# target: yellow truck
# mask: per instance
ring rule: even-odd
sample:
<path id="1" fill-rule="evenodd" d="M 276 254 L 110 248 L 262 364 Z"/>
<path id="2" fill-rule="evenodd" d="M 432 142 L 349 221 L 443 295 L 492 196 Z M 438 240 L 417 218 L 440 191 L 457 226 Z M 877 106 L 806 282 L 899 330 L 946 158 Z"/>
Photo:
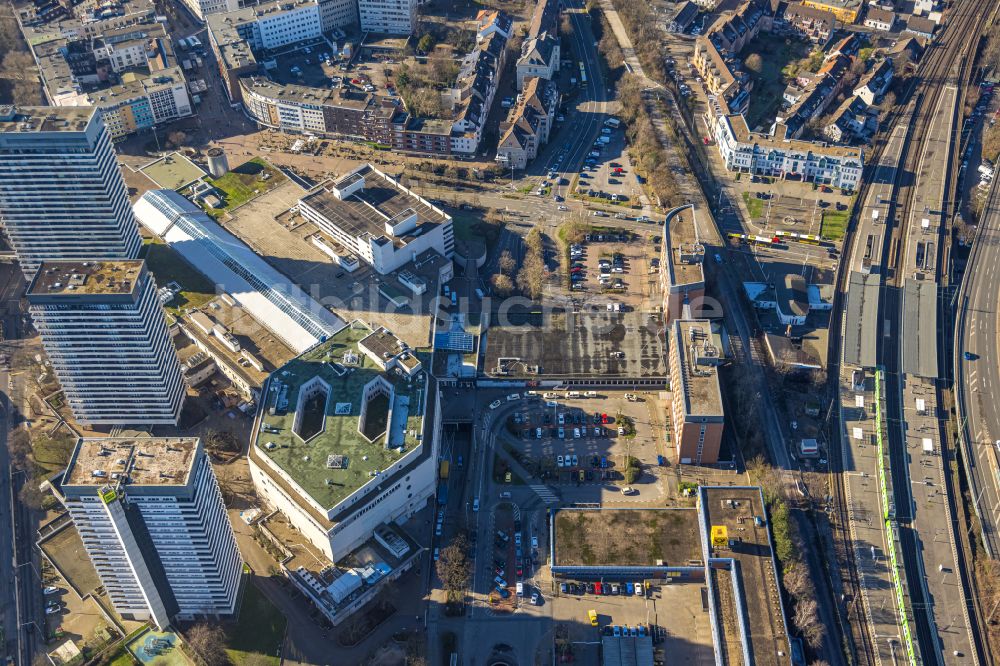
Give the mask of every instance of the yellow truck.
<path id="1" fill-rule="evenodd" d="M 598 616 L 596 610 L 592 609 L 588 611 L 588 615 L 590 622 L 591 626 L 598 626 Z"/>

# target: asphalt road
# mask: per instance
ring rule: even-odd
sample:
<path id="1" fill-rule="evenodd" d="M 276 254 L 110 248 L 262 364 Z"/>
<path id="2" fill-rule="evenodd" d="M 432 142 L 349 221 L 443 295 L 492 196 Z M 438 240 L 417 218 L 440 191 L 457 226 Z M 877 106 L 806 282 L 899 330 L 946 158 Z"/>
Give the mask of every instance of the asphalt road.
<path id="1" fill-rule="evenodd" d="M 996 398 L 1000 385 L 1000 352 L 998 348 L 1000 283 L 1000 188 L 994 180 L 966 271 L 966 275 L 960 296 L 956 335 L 955 381 L 960 419 L 966 435 L 967 464 L 971 475 L 970 482 L 985 541 L 993 557 L 998 555 L 998 526 L 1000 522 L 1000 482 L 997 443 L 1000 438 L 1000 402 Z M 964 358 L 964 352 L 970 352 L 971 358 Z"/>

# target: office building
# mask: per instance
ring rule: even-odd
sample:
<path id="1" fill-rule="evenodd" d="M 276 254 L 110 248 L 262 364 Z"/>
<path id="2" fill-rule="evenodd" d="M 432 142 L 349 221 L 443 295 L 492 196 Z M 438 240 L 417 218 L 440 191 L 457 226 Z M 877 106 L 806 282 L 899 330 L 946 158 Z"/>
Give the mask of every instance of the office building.
<path id="1" fill-rule="evenodd" d="M 22 267 L 29 279 L 42 260 L 67 260 L 132 259 L 138 255 L 141 242 L 111 140 L 95 108 L 19 108 L 3 105 L 0 109 L 0 216 Z"/>
<path id="2" fill-rule="evenodd" d="M 693 314 L 700 315 L 704 307 L 705 277 L 703 266 L 705 255 L 705 246 L 700 240 L 696 225 L 694 204 L 690 204 L 668 211 L 664 223 L 663 245 L 661 252 L 660 283 L 664 299 L 664 317 L 667 324 L 676 319 L 691 319 Z"/>
<path id="3" fill-rule="evenodd" d="M 724 425 L 724 415 L 717 367 L 724 361 L 720 337 L 712 331 L 711 322 L 707 320 L 675 320 L 670 328 L 669 339 L 669 365 L 672 391 L 671 418 L 673 429 L 673 440 L 679 463 L 700 465 L 717 463 Z"/>
<path id="4" fill-rule="evenodd" d="M 411 34 L 416 24 L 418 0 L 358 0 L 358 6 L 361 32 L 407 35 Z"/>
<path id="5" fill-rule="evenodd" d="M 257 494 L 265 503 L 281 512 L 308 543 L 334 564 L 368 539 L 381 524 L 405 522 L 434 495 L 440 433 L 439 396 L 433 379 L 424 369 L 420 358 L 391 332 L 355 321 L 273 373 L 265 386 L 249 452 L 251 474 Z"/>
<path id="6" fill-rule="evenodd" d="M 383 275 L 399 269 L 427 250 L 434 250 L 444 257 L 452 258 L 454 251 L 454 234 L 451 217 L 374 167 L 367 163 L 335 181 L 327 181 L 320 184 L 299 201 L 299 212 L 345 248 L 354 253 Z"/>
<path id="7" fill-rule="evenodd" d="M 185 388 L 179 364 L 161 308 L 154 279 L 142 260 L 48 261 L 42 263 L 29 286 L 27 296 L 31 314 L 53 368 L 61 384 L 66 402 L 79 422 L 88 425 L 176 425 L 183 405 Z"/>
<path id="8" fill-rule="evenodd" d="M 233 11 L 239 8 L 239 0 L 180 0 L 185 7 L 200 20 L 204 20 L 208 15 L 213 14 Z"/>
<path id="9" fill-rule="evenodd" d="M 243 564 L 214 472 L 198 438 L 99 438 L 78 440 L 62 479 L 53 488 L 71 516 L 86 551 L 116 611 L 126 620 L 150 621 L 162 630 L 176 621 L 232 615 L 236 609 Z"/>

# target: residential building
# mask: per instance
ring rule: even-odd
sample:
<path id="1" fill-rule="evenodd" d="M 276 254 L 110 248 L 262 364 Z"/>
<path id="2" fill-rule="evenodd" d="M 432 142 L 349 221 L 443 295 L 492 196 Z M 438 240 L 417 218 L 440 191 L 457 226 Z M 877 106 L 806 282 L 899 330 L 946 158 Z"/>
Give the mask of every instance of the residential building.
<path id="1" fill-rule="evenodd" d="M 875 133 L 878 127 L 878 114 L 872 110 L 860 97 L 852 96 L 844 101 L 832 115 L 830 121 L 824 129 L 824 134 L 833 141 L 840 143 L 852 140 L 857 138 L 864 139 Z"/>
<path id="2" fill-rule="evenodd" d="M 498 144 L 496 161 L 507 168 L 524 169 L 528 163 L 536 157 L 540 148 L 547 144 L 559 104 L 559 94 L 557 86 L 551 81 L 541 78 L 529 78 L 507 120 L 500 125 L 501 137 Z"/>
<path id="3" fill-rule="evenodd" d="M 477 27 L 477 42 L 481 42 L 494 33 L 499 33 L 504 40 L 509 39 L 511 33 L 513 22 L 512 18 L 505 13 L 499 10 L 480 10 L 477 15 L 476 19 Z"/>
<path id="4" fill-rule="evenodd" d="M 750 132 L 742 115 L 730 114 L 716 116 L 714 120 L 715 138 L 727 169 L 737 171 L 786 179 L 795 179 L 838 187 L 850 191 L 857 189 L 863 171 L 863 149 L 859 147 L 830 146 L 824 143 L 797 140 L 788 136 L 788 127 L 781 123 L 777 123 L 772 133 Z"/>
<path id="5" fill-rule="evenodd" d="M 670 22 L 669 29 L 672 32 L 683 32 L 690 27 L 701 10 L 697 4 L 688 0 L 684 0 L 680 5 L 674 17 Z"/>
<path id="6" fill-rule="evenodd" d="M 892 31 L 896 21 L 896 14 L 892 11 L 870 6 L 867 11 L 863 24 L 865 26 L 876 30 L 885 31 Z"/>
<path id="7" fill-rule="evenodd" d="M 864 75 L 853 93 L 867 104 L 872 105 L 887 91 L 893 79 L 893 64 L 891 58 L 885 58 Z"/>
<path id="8" fill-rule="evenodd" d="M 802 6 L 811 7 L 822 10 L 828 11 L 835 15 L 837 19 L 847 24 L 851 24 L 855 23 L 859 15 L 863 5 L 861 0 L 802 0 Z"/>
<path id="9" fill-rule="evenodd" d="M 0 106 L 0 216 L 23 271 L 30 278 L 42 260 L 130 259 L 138 256 L 141 241 L 111 140 L 97 109 L 90 107 L 28 107 Z"/>
<path id="10" fill-rule="evenodd" d="M 780 18 L 775 17 L 774 24 L 784 30 L 799 34 L 816 44 L 823 45 L 827 43 L 838 26 L 838 18 L 833 12 L 812 6 L 789 2 L 783 3 L 779 14 Z"/>
<path id="11" fill-rule="evenodd" d="M 137 132 L 147 130 L 155 126 L 193 115 L 194 108 L 188 92 L 187 82 L 179 67 L 172 67 L 148 76 L 127 73 L 123 75 L 121 84 L 85 95 L 86 101 L 97 108 L 112 138 L 116 140 Z"/>
<path id="12" fill-rule="evenodd" d="M 522 51 L 516 65 L 516 81 L 518 90 L 523 89 L 525 80 L 534 77 L 551 80 L 559 69 L 559 38 L 546 33 L 540 36 L 526 39 L 522 44 Z"/>
<path id="13" fill-rule="evenodd" d="M 733 55 L 739 54 L 759 33 L 762 29 L 766 30 L 770 29 L 770 18 L 759 5 L 753 2 L 745 2 L 734 11 L 723 12 L 718 19 L 709 29 L 705 36 L 715 41 L 718 48 L 728 52 Z"/>
<path id="14" fill-rule="evenodd" d="M 65 471 L 52 488 L 71 516 L 84 547 L 116 612 L 126 620 L 151 622 L 162 631 L 176 622 L 230 615 L 236 613 L 243 563 L 218 485 L 209 460 L 198 438 L 98 438 L 78 440 Z"/>
<path id="15" fill-rule="evenodd" d="M 195 16 L 200 20 L 204 21 L 208 15 L 233 11 L 239 8 L 239 0 L 181 0 L 184 6 Z"/>
<path id="16" fill-rule="evenodd" d="M 261 76 L 244 76 L 239 79 L 239 96 L 247 113 L 262 125 L 284 131 L 377 142 L 381 145 L 393 145 L 394 120 L 400 113 L 399 107 L 390 100 L 359 91 L 351 91 L 340 88 L 327 89 L 291 84 L 280 84 Z"/>
<path id="17" fill-rule="evenodd" d="M 725 361 L 720 336 L 713 332 L 711 321 L 675 319 L 670 327 L 669 340 L 669 365 L 672 391 L 670 407 L 674 446 L 679 464 L 707 465 L 717 463 L 724 427 L 724 413 L 717 367 Z"/>
<path id="18" fill-rule="evenodd" d="M 559 0 L 538 0 L 530 22 L 527 35 L 522 45 L 521 53 L 517 62 L 516 71 L 517 90 L 522 90 L 525 79 L 533 76 L 551 80 L 560 67 L 559 10 Z"/>
<path id="19" fill-rule="evenodd" d="M 663 308 L 665 320 L 668 324 L 676 319 L 690 319 L 700 315 L 705 293 L 705 277 L 703 267 L 705 247 L 700 240 L 697 229 L 694 205 L 689 204 L 668 211 L 664 224 L 663 243 L 661 253 L 660 283 L 664 299 Z M 693 315 L 693 310 L 699 314 Z"/>
<path id="20" fill-rule="evenodd" d="M 905 32 L 912 34 L 918 37 L 922 37 L 929 40 L 933 39 L 937 24 L 935 21 L 915 15 L 907 18 Z"/>
<path id="21" fill-rule="evenodd" d="M 441 419 L 436 381 L 424 369 L 419 357 L 386 329 L 373 330 L 357 320 L 272 374 L 265 388 L 249 451 L 250 472 L 259 498 L 268 506 L 281 512 L 304 540 L 330 563 L 337 563 L 386 524 L 405 522 L 434 496 L 436 483 Z"/>
<path id="22" fill-rule="evenodd" d="M 358 0 L 358 6 L 360 18 L 360 28 L 362 32 L 405 35 L 411 34 L 416 25 L 416 10 L 419 3 L 418 0 Z"/>
<path id="23" fill-rule="evenodd" d="M 395 271 L 413 260 L 415 256 L 431 248 L 448 259 L 454 255 L 454 234 L 451 217 L 371 165 L 365 164 L 336 180 L 322 182 L 298 201 L 299 212 L 342 246 L 355 254 L 382 275 Z"/>
<path id="24" fill-rule="evenodd" d="M 447 96 L 451 103 L 451 133 L 450 150 L 455 153 L 474 154 L 478 148 L 506 60 L 506 39 L 500 31 L 488 35 L 464 58 L 454 86 Z"/>
<path id="25" fill-rule="evenodd" d="M 185 396 L 185 388 L 178 359 L 167 328 L 153 277 L 142 260 L 91 260 L 87 261 L 42 261 L 27 290 L 29 309 L 53 369 L 60 382 L 64 398 L 76 420 L 85 425 L 177 425 Z"/>
<path id="26" fill-rule="evenodd" d="M 941 0 L 915 0 L 913 7 L 913 14 L 916 15 L 928 16 L 932 13 L 940 11 L 942 5 Z"/>

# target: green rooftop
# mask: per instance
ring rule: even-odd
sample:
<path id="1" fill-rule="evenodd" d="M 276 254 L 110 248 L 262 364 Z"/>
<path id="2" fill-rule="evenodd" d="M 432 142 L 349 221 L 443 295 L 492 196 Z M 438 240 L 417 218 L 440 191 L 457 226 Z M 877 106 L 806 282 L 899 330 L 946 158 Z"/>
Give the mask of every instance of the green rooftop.
<path id="1" fill-rule="evenodd" d="M 328 510 L 374 478 L 374 473 L 386 470 L 417 448 L 422 433 L 426 383 L 418 376 L 409 381 L 394 370 L 384 371 L 359 349 L 358 343 L 373 331 L 356 321 L 277 370 L 269 380 L 262 419 L 254 439 L 258 454 L 268 458 L 288 475 L 318 504 Z M 364 388 L 380 376 L 393 388 L 391 405 L 384 392 L 368 401 L 364 433 L 359 432 L 359 422 L 364 403 Z M 306 440 L 292 430 L 302 387 L 307 390 L 302 417 L 296 427 Z M 412 367 L 415 357 L 411 356 L 407 363 Z M 330 456 L 344 457 L 329 461 Z"/>

